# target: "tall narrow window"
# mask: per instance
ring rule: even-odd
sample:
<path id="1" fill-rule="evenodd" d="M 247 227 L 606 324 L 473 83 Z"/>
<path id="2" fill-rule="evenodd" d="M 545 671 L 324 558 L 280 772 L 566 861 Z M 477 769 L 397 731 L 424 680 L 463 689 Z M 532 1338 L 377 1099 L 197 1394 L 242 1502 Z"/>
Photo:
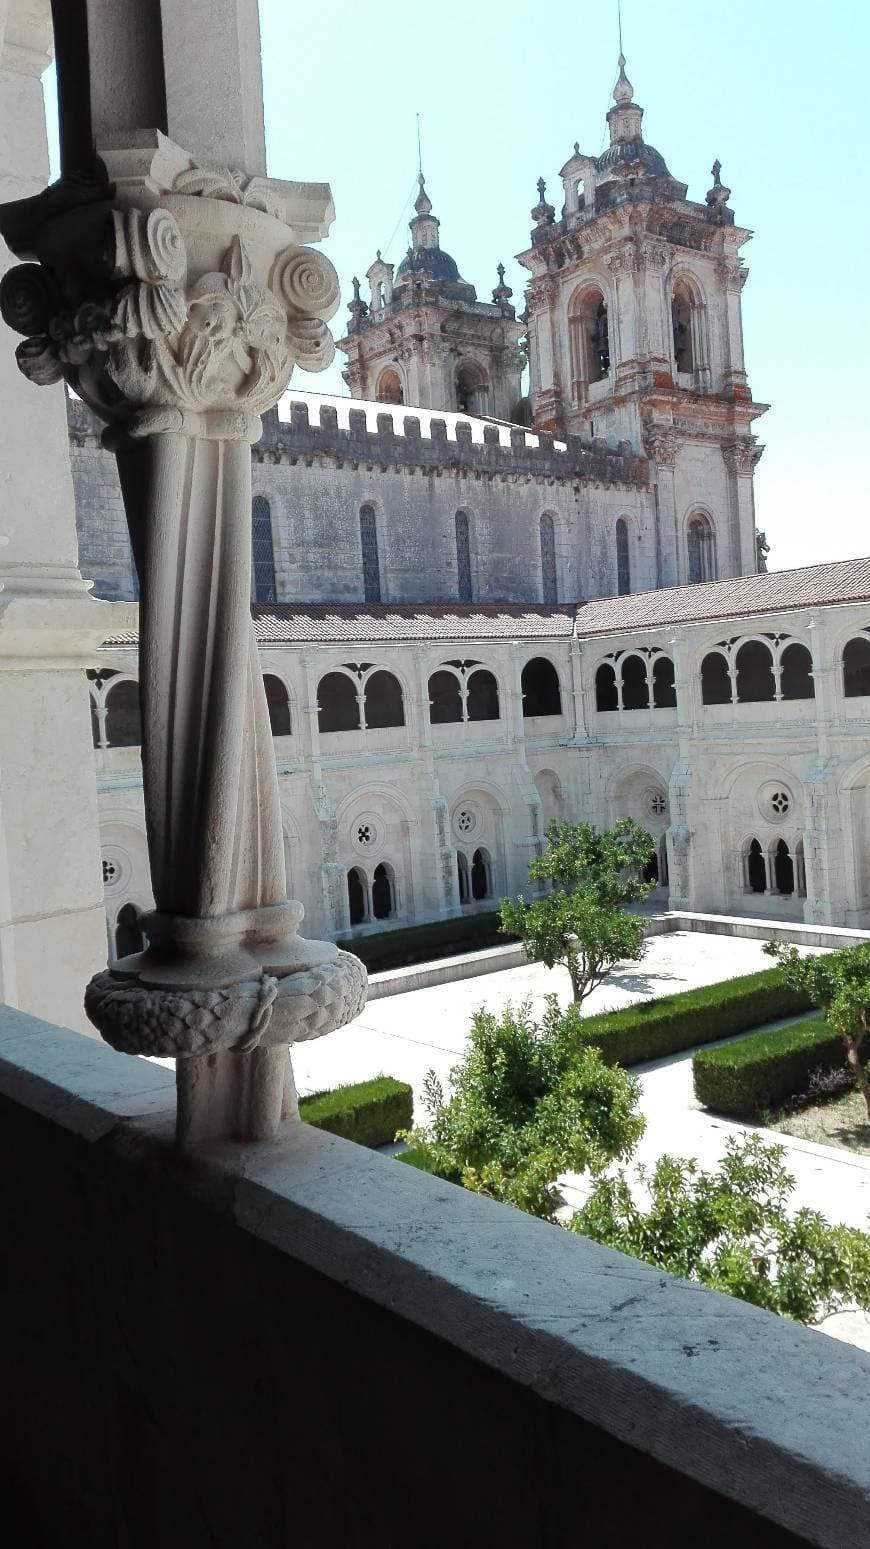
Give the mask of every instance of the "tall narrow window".
<path id="1" fill-rule="evenodd" d="M 257 603 L 276 603 L 276 583 L 270 507 L 267 499 L 262 496 L 255 496 L 252 503 L 252 576 L 251 601 Z"/>
<path id="2" fill-rule="evenodd" d="M 542 583 L 542 599 L 545 604 L 555 604 L 557 600 L 557 590 L 554 525 L 552 516 L 546 513 L 540 517 L 540 536 Z"/>
<path id="3" fill-rule="evenodd" d="M 371 603 L 381 603 L 381 581 L 375 508 L 365 504 L 360 511 L 360 529 L 364 590 L 365 601 Z"/>
<path id="4" fill-rule="evenodd" d="M 696 513 L 689 521 L 687 533 L 688 567 L 688 578 L 690 583 L 701 583 L 715 580 L 717 572 L 715 545 L 715 536 L 709 519 L 702 513 Z"/>
<path id="5" fill-rule="evenodd" d="M 472 587 L 469 521 L 467 513 L 461 511 L 456 513 L 455 522 L 458 600 L 462 602 L 472 602 Z"/>
<path id="6" fill-rule="evenodd" d="M 631 578 L 628 523 L 621 517 L 616 524 L 617 593 L 621 596 L 631 594 Z"/>

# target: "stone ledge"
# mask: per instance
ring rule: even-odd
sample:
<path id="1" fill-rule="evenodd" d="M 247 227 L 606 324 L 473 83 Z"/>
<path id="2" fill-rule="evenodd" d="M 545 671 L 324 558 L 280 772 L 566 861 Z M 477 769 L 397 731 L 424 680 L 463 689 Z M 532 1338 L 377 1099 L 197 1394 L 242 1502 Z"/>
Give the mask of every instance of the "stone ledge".
<path id="1" fill-rule="evenodd" d="M 650 1267 L 295 1122 L 271 1143 L 217 1147 L 194 1158 L 180 1156 L 171 1148 L 166 1071 L 112 1054 L 99 1044 L 2 1007 L 0 1014 L 0 1096 L 21 1115 L 49 1122 L 55 1135 L 73 1134 L 92 1146 L 98 1192 L 118 1168 L 156 1201 L 167 1189 L 188 1211 L 205 1212 L 244 1242 L 254 1239 L 417 1328 L 423 1329 L 541 1399 L 813 1544 L 839 1549 L 865 1542 L 870 1476 L 863 1411 L 870 1357 L 730 1298 L 672 1279 Z M 158 1230 L 159 1211 L 151 1210 L 143 1229 Z M 27 1158 L 22 1157 L 19 1189 L 27 1186 Z"/>

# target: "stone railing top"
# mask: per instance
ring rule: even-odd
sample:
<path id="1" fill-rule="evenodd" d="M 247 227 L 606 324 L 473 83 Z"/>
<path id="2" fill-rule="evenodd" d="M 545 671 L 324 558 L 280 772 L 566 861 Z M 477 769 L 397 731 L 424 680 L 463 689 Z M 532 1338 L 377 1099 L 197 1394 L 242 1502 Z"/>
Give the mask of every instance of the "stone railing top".
<path id="1" fill-rule="evenodd" d="M 227 1231 L 257 1240 L 446 1342 L 543 1398 L 823 1549 L 864 1543 L 870 1495 L 870 1452 L 866 1446 L 863 1396 L 870 1378 L 870 1355 L 734 1299 L 679 1280 L 625 1256 L 295 1121 L 266 1143 L 216 1146 L 194 1159 L 173 1154 L 167 1113 L 172 1099 L 171 1077 L 161 1067 L 127 1060 L 93 1041 L 0 1007 L 0 1097 L 90 1143 L 100 1142 L 100 1166 L 117 1163 L 185 1196 L 187 1208 L 224 1216 Z"/>

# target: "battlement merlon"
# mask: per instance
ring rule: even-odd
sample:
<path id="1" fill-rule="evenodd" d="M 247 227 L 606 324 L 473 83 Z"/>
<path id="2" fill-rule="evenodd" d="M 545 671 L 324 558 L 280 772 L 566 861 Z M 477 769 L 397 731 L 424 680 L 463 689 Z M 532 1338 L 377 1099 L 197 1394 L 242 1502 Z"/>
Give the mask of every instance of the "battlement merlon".
<path id="1" fill-rule="evenodd" d="M 320 404 L 318 423 L 313 424 L 307 402 L 292 399 L 281 406 L 290 419 L 280 419 L 275 411 L 264 417 L 264 436 L 254 449 L 254 456 L 323 457 L 391 466 L 408 466 L 425 472 L 460 468 L 491 475 L 521 474 L 593 483 L 619 484 L 646 490 L 649 485 L 649 461 L 634 452 L 628 440 L 611 449 L 603 438 L 590 439 L 572 436 L 563 439 L 524 428 L 449 417 L 454 436 L 448 435 L 448 418 L 427 414 L 429 434 L 424 434 L 420 416 L 401 410 L 377 412 L 375 430 L 369 428 L 369 414 L 364 407 L 349 407 L 346 426 L 340 426 L 336 406 Z"/>

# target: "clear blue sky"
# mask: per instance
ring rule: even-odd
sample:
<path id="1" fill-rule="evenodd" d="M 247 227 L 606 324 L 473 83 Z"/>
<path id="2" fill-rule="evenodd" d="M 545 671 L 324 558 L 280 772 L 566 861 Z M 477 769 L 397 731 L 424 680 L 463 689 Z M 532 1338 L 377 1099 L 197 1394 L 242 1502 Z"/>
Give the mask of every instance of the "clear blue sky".
<path id="1" fill-rule="evenodd" d="M 728 9 L 718 0 L 623 0 L 624 45 L 637 101 L 645 108 L 644 133 L 696 199 L 704 199 L 714 158 L 720 157 L 737 221 L 756 232 L 743 251 L 751 273 L 743 294 L 747 364 L 754 397 L 772 407 L 755 428 L 767 448 L 756 478 L 758 522 L 768 533 L 775 568 L 869 553 L 867 456 L 870 353 L 870 217 L 865 189 L 869 9 L 850 0 L 767 0 Z M 332 326 L 340 334 L 353 273 L 363 276 L 378 246 L 392 262 L 404 254 L 416 164 L 416 112 L 422 115 L 424 169 L 444 245 L 485 300 L 496 281 L 495 264 L 502 259 L 521 308 L 523 274 L 512 258 L 528 244 L 536 179 L 544 174 L 553 204 L 560 205 L 557 173 L 576 140 L 593 155 L 604 147 L 606 110 L 617 70 L 616 0 L 552 0 L 545 6 L 510 0 L 439 0 L 438 5 L 363 3 L 359 0 L 260 0 L 269 170 L 273 176 L 330 181 L 338 214 L 325 248 L 342 278 L 342 306 Z M 299 386 L 342 393 L 340 356 L 327 374 L 294 378 Z"/>

